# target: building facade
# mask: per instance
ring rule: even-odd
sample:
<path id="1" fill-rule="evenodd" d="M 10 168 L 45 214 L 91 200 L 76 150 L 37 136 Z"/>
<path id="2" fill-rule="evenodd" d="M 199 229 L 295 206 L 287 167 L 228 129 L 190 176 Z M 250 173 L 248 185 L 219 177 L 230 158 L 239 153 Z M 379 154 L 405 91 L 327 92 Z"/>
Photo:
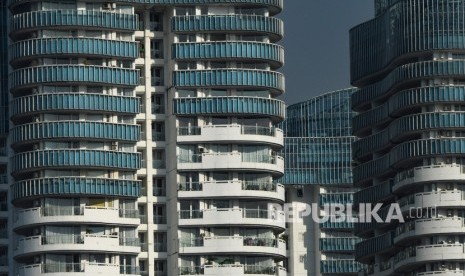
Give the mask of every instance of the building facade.
<path id="1" fill-rule="evenodd" d="M 287 118 L 283 125 L 285 133 L 285 146 L 283 155 L 285 159 L 285 175 L 280 181 L 286 185 L 287 197 L 286 202 L 295 204 L 297 211 L 302 211 L 298 205 L 311 204 L 317 204 L 317 209 L 312 208 L 311 212 L 317 212 L 318 217 L 328 215 L 323 206 L 337 203 L 346 205 L 352 203 L 353 197 L 351 162 L 352 158 L 351 143 L 356 139 L 352 135 L 351 121 L 354 114 L 350 107 L 350 98 L 356 89 L 346 89 L 328 93 L 303 102 L 292 105 L 287 108 Z M 353 223 L 328 221 L 320 223 L 315 222 L 311 214 L 301 217 L 295 211 L 292 216 L 293 221 L 288 224 L 287 234 L 289 235 L 289 271 L 291 275 L 356 275 L 361 268 L 360 264 L 354 261 L 355 243 L 360 240 L 353 235 Z"/>
<path id="2" fill-rule="evenodd" d="M 285 104 L 275 98 L 284 93 L 284 76 L 277 71 L 284 63 L 284 49 L 276 43 L 283 37 L 283 22 L 275 16 L 282 10 L 283 0 L 199 0 L 41 1 L 11 0 L 2 2 L 1 26 L 4 34 L 2 45 L 0 116 L 0 141 L 8 158 L 0 159 L 0 207 L 9 209 L 0 211 L 0 272 L 23 276 L 52 275 L 285 275 L 286 242 L 281 237 L 285 229 L 284 212 L 269 210 L 268 205 L 284 204 L 284 187 L 276 181 L 284 174 L 284 161 L 277 153 L 283 148 L 283 131 L 276 126 L 285 119 Z"/>
<path id="3" fill-rule="evenodd" d="M 353 132 L 359 138 L 353 145 L 354 158 L 357 165 L 354 169 L 354 184 L 361 190 L 353 196 L 355 203 L 385 203 L 379 214 L 385 220 L 391 203 L 399 204 L 405 223 L 394 220 L 383 223 L 360 223 L 355 226 L 356 235 L 367 239 L 356 246 L 356 259 L 370 266 L 362 275 L 460 275 L 465 273 L 464 260 L 464 176 L 463 172 L 464 136 L 464 110 L 463 100 L 465 96 L 464 78 L 465 52 L 464 35 L 465 1 L 435 0 L 410 0 L 406 1 L 376 1 L 376 18 L 351 29 L 351 80 L 353 85 L 361 88 L 352 97 L 352 109 L 360 114 L 353 119 Z"/>

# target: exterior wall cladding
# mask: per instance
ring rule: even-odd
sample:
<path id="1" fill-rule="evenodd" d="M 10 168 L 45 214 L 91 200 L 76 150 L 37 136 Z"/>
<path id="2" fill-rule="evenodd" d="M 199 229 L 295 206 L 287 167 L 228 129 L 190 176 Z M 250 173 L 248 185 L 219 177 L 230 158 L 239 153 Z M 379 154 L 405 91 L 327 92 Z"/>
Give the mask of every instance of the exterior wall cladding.
<path id="1" fill-rule="evenodd" d="M 352 134 L 352 119 L 355 113 L 350 110 L 350 97 L 357 90 L 353 89 L 346 89 L 325 94 L 307 101 L 289 106 L 287 110 L 287 118 L 283 125 L 285 136 L 285 146 L 283 153 L 285 160 L 285 175 L 280 181 L 286 185 L 287 201 L 296 204 L 300 203 L 305 204 L 317 203 L 320 209 L 311 210 L 324 217 L 323 206 L 336 203 L 345 204 L 351 204 L 353 200 L 352 175 L 351 164 L 352 159 L 351 144 L 356 139 Z M 298 215 L 294 215 L 294 223 L 289 223 L 288 233 L 290 242 L 289 247 L 289 272 L 294 276 L 315 275 L 356 275 L 363 265 L 354 261 L 355 244 L 361 240 L 353 235 L 353 224 L 345 222 L 337 223 L 333 222 L 317 223 L 309 216 L 297 219 Z"/>
<path id="2" fill-rule="evenodd" d="M 356 245 L 356 259 L 369 266 L 361 275 L 416 275 L 465 275 L 465 269 L 465 158 L 465 27 L 465 1 L 449 0 L 393 0 L 389 1 L 376 1 L 376 18 L 352 29 L 350 33 L 351 43 L 351 80 L 353 85 L 360 88 L 352 97 L 352 109 L 359 113 L 353 120 L 353 133 L 360 138 L 353 144 L 353 155 L 357 165 L 354 169 L 354 185 L 361 190 L 354 195 L 354 203 L 385 203 L 379 214 L 382 219 L 386 217 L 390 203 L 398 203 L 405 218 L 405 224 L 393 219 L 390 223 L 362 223 L 354 225 L 356 234 L 366 240 Z"/>
<path id="3" fill-rule="evenodd" d="M 286 242 L 281 238 L 285 228 L 283 211 L 268 211 L 268 204 L 284 204 L 284 187 L 276 182 L 284 173 L 284 160 L 277 154 L 283 147 L 283 131 L 276 126 L 285 119 L 285 104 L 275 98 L 284 93 L 284 76 L 277 71 L 284 63 L 284 50 L 277 42 L 283 37 L 283 22 L 274 16 L 282 10 L 283 0 L 134 0 L 100 1 L 72 0 L 66 1 L 10 0 L 1 2 L 0 26 L 4 35 L 1 45 L 0 149 L 10 160 L 7 172 L 6 158 L 0 158 L 0 275 L 152 275 L 161 276 L 192 275 L 285 275 Z M 8 121 L 4 113 L 9 100 L 9 138 L 5 135 Z"/>

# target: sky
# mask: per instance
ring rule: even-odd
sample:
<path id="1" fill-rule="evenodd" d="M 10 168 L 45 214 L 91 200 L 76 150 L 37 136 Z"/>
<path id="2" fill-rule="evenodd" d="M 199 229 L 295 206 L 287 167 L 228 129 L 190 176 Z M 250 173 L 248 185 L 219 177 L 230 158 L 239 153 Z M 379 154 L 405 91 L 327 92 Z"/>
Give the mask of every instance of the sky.
<path id="1" fill-rule="evenodd" d="M 349 42 L 349 30 L 353 27 L 374 17 L 373 0 L 284 0 L 284 9 L 279 17 L 283 19 L 285 26 L 285 37 L 280 43 L 285 46 L 285 66 L 280 70 L 286 75 L 286 93 L 281 97 L 288 105 L 306 100 L 324 93 L 350 87 Z"/>

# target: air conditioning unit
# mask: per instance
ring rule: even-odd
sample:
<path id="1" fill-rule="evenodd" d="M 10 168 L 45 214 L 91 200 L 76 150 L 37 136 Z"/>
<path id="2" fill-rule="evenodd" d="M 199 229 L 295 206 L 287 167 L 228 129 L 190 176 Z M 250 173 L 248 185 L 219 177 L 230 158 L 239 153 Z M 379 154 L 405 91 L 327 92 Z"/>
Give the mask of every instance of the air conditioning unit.
<path id="1" fill-rule="evenodd" d="M 40 122 L 40 117 L 39 116 L 35 116 L 33 120 L 35 122 Z"/>
<path id="2" fill-rule="evenodd" d="M 116 3 L 105 2 L 104 4 L 103 2 L 102 9 L 107 10 L 117 9 L 116 8 Z"/>
<path id="3" fill-rule="evenodd" d="M 201 146 L 198 146 L 198 149 L 199 153 L 205 153 L 207 151 L 205 147 Z"/>
<path id="4" fill-rule="evenodd" d="M 33 88 L 35 89 L 32 89 L 32 94 L 38 94 L 39 93 L 37 88 Z"/>
<path id="5" fill-rule="evenodd" d="M 111 143 L 111 150 L 115 151 L 118 150 L 118 142 L 114 141 Z"/>
<path id="6" fill-rule="evenodd" d="M 449 105 L 445 105 L 443 109 L 445 110 L 443 111 L 451 111 L 451 106 Z"/>

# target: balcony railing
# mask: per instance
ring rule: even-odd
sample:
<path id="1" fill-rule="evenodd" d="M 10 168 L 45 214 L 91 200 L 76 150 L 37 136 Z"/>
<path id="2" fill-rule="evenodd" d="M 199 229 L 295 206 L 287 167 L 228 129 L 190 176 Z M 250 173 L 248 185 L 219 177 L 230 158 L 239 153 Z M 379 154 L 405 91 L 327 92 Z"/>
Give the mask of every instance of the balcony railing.
<path id="1" fill-rule="evenodd" d="M 202 163 L 203 157 L 207 155 L 212 156 L 216 156 L 219 158 L 226 158 L 229 156 L 241 155 L 241 162 L 261 163 L 272 164 L 276 164 L 278 159 L 283 157 L 272 154 L 267 155 L 265 154 L 245 154 L 238 152 L 239 153 L 229 152 L 222 152 L 220 153 L 208 153 L 200 154 L 182 155 L 178 156 L 178 162 L 183 163 Z"/>
<path id="2" fill-rule="evenodd" d="M 158 169 L 165 169 L 166 167 L 165 160 L 153 160 L 153 168 Z"/>
<path id="3" fill-rule="evenodd" d="M 155 132 L 152 130 L 152 140 L 155 141 L 165 141 L 165 133 Z"/>
<path id="4" fill-rule="evenodd" d="M 203 128 L 240 128 L 240 133 L 244 135 L 258 135 L 275 137 L 277 132 L 282 130 L 275 127 L 251 126 L 236 125 L 208 125 L 200 127 L 201 126 L 181 127 L 178 128 L 178 135 L 182 136 L 201 135 Z"/>
<path id="5" fill-rule="evenodd" d="M 203 212 L 206 211 L 211 211 L 215 210 L 221 212 L 228 211 L 241 210 L 242 212 L 242 217 L 245 218 L 254 218 L 265 219 L 272 218 L 272 217 L 275 213 L 275 212 L 264 209 L 243 209 L 239 208 L 235 209 L 231 208 L 217 208 L 219 209 L 197 210 L 181 210 L 179 214 L 180 214 L 180 219 L 199 219 L 203 218 Z"/>
<path id="6" fill-rule="evenodd" d="M 167 252 L 167 244 L 166 242 L 162 243 L 161 242 L 158 242 L 154 243 L 154 252 Z"/>
<path id="7" fill-rule="evenodd" d="M 158 215 L 154 215 L 153 218 L 153 222 L 156 224 L 166 224 L 167 222 L 167 217 L 165 216 Z"/>
<path id="8" fill-rule="evenodd" d="M 242 267 L 245 274 L 249 274 L 272 275 L 277 275 L 278 270 L 276 266 L 256 265 L 252 265 L 230 264 L 224 264 L 222 265 L 208 265 L 200 266 L 184 267 L 180 267 L 179 270 L 180 275 L 204 275 L 205 270 L 208 269 L 212 270 L 216 269 L 220 270 L 222 268 L 226 269 L 234 267 L 238 268 Z"/>
<path id="9" fill-rule="evenodd" d="M 120 266 L 120 274 L 125 275 L 140 275 L 139 267 L 137 266 L 127 265 L 124 265 Z"/>
<path id="10" fill-rule="evenodd" d="M 255 181 L 236 181 L 230 180 L 232 181 L 222 181 L 200 182 L 190 182 L 180 183 L 178 187 L 180 191 L 202 191 L 204 184 L 208 183 L 217 184 L 226 184 L 234 182 L 241 182 L 242 190 L 266 191 L 275 192 L 277 188 L 277 184 L 273 182 Z"/>
<path id="11" fill-rule="evenodd" d="M 164 105 L 162 105 L 152 104 L 151 108 L 152 114 L 165 114 L 165 109 Z"/>

